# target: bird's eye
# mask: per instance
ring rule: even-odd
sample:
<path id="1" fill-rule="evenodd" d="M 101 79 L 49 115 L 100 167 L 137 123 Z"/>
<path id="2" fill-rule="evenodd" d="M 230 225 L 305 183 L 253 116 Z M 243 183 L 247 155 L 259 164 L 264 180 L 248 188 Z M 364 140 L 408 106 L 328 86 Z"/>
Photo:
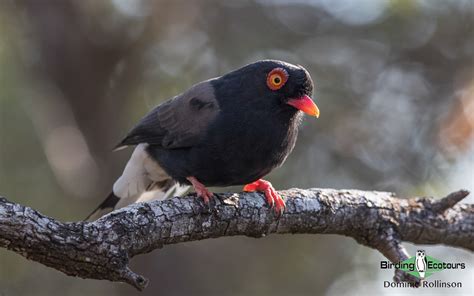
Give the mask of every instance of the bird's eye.
<path id="1" fill-rule="evenodd" d="M 284 86 L 284 85 L 288 79 L 288 74 L 286 70 L 282 68 L 274 68 L 267 76 L 267 86 L 272 90 L 277 90 Z"/>

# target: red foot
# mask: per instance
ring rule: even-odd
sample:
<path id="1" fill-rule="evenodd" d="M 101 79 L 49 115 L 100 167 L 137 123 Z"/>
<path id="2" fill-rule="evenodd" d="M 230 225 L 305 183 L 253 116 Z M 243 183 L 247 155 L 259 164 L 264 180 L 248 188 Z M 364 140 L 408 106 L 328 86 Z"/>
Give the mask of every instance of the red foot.
<path id="1" fill-rule="evenodd" d="M 282 214 L 285 208 L 285 202 L 273 187 L 271 183 L 262 179 L 260 179 L 244 186 L 243 190 L 247 192 L 256 192 L 254 191 L 264 192 L 267 202 L 271 208 L 275 207 L 275 210 L 279 216 Z"/>
<path id="2" fill-rule="evenodd" d="M 191 177 L 187 177 L 187 180 L 191 182 L 198 196 L 199 197 L 203 199 L 204 203 L 209 204 L 209 199 L 212 198 L 213 194 L 212 192 L 211 192 L 201 183 L 194 177 L 190 176 Z"/>

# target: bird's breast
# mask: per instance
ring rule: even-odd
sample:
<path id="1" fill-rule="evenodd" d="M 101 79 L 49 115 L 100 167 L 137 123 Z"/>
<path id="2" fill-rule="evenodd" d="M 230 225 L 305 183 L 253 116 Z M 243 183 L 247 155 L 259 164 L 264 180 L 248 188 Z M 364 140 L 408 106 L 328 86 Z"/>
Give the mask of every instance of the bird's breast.
<path id="1" fill-rule="evenodd" d="M 294 147 L 297 136 L 298 117 L 285 120 L 270 117 L 257 119 L 246 117 L 236 123 L 228 122 L 223 122 L 210 131 L 204 142 L 194 150 L 193 162 L 196 176 L 200 181 L 209 186 L 224 186 L 237 185 L 249 183 L 261 178 L 282 164 Z"/>

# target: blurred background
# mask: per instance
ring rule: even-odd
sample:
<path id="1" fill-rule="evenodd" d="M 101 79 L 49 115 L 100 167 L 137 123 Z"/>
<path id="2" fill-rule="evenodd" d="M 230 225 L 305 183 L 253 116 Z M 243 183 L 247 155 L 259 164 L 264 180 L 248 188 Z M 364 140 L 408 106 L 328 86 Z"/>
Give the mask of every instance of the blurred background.
<path id="1" fill-rule="evenodd" d="M 278 189 L 320 187 L 349 188 L 396 191 L 399 196 L 425 195 L 442 196 L 459 188 L 474 189 L 474 2 L 470 0 L 360 0 L 163 1 L 117 0 L 0 0 L 0 195 L 64 221 L 80 221 L 102 201 L 119 175 L 131 151 L 111 152 L 112 148 L 149 109 L 199 82 L 263 58 L 279 59 L 305 66 L 313 77 L 316 87 L 315 97 L 322 117 L 303 121 L 296 149 L 283 166 L 268 177 Z M 383 281 L 392 279 L 392 271 L 379 270 L 381 255 L 344 237 L 324 235 L 284 235 L 257 239 L 234 237 L 175 245 L 133 259 L 132 267 L 152 281 L 142 294 L 123 284 L 73 278 L 0 248 L 0 295 L 361 295 L 438 294 L 473 295 L 473 255 L 465 251 L 440 246 L 432 247 L 422 246 L 429 255 L 446 262 L 467 262 L 467 270 L 438 272 L 432 279 L 463 281 L 463 289 L 400 290 L 383 288 Z M 418 246 L 407 245 L 412 255 Z"/>

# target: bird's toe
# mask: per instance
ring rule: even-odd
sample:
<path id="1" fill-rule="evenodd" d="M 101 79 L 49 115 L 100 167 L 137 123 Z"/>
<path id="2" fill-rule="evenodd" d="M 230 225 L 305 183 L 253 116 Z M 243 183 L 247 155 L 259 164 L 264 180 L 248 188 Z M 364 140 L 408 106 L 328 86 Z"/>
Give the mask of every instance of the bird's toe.
<path id="1" fill-rule="evenodd" d="M 273 187 L 271 183 L 265 180 L 260 179 L 243 187 L 245 192 L 253 192 L 258 191 L 264 193 L 266 201 L 270 208 L 274 208 L 274 209 L 278 216 L 281 216 L 285 208 L 285 202 Z"/>

